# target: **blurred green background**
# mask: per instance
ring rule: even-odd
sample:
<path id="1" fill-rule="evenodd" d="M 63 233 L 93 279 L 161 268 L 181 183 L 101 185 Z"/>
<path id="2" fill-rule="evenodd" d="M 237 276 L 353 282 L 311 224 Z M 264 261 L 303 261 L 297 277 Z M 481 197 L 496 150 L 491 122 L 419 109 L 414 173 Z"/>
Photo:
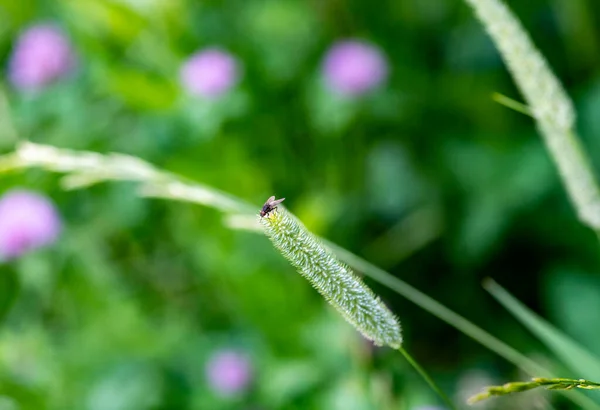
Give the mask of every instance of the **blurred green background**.
<path id="1" fill-rule="evenodd" d="M 271 194 L 287 198 L 285 205 L 311 229 L 410 283 L 524 353 L 546 363 L 555 360 L 535 338 L 481 288 L 481 279 L 490 277 L 594 353 L 600 354 L 600 281 L 597 237 L 578 222 L 531 119 L 493 102 L 493 91 L 521 99 L 495 48 L 469 10 L 461 1 L 274 0 L 218 1 L 166 0 L 0 0 L 0 63 L 14 131 L 5 117 L 0 125 L 0 149 L 9 153 L 18 138 L 66 148 L 128 153 L 256 204 L 256 211 Z M 219 212 L 192 204 L 138 198 L 131 183 L 108 183 L 80 191 L 62 192 L 55 174 L 34 170 L 2 175 L 0 193 L 18 186 L 46 193 L 56 203 L 65 225 L 59 242 L 0 266 L 0 409 L 255 409 L 412 409 L 440 403 L 397 352 L 372 347 L 338 316 L 261 235 L 228 228 Z M 593 0 L 533 0 L 509 2 L 576 102 L 580 132 L 596 166 L 600 160 L 600 9 Z M 484 385 L 525 378 L 516 368 L 443 322 L 380 285 L 367 281 L 402 321 L 406 346 L 451 396 L 460 402 Z M 8 61 L 20 31 L 35 22 L 57 23 L 71 39 L 78 59 L 75 73 L 33 94 L 21 92 L 6 81 Z M 379 46 L 389 61 L 390 77 L 384 86 L 360 98 L 342 99 L 332 94 L 321 81 L 322 59 L 335 40 L 361 38 Z M 179 83 L 179 65 L 196 50 L 217 45 L 237 57 L 243 73 L 238 86 L 216 102 L 189 97 Z M 251 367 L 248 387 L 226 396 L 213 389 L 206 367 L 215 353 L 234 350 L 247 357 Z M 475 408 L 545 408 L 551 399 L 557 408 L 577 408 L 558 395 L 531 393 L 486 403 Z M 580 377 L 565 370 L 560 375 Z"/>

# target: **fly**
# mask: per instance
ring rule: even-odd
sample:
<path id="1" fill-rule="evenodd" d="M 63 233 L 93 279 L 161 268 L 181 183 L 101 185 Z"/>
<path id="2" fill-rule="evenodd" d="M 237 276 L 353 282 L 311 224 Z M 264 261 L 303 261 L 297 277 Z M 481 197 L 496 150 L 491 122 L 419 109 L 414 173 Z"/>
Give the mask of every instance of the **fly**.
<path id="1" fill-rule="evenodd" d="M 282 199 L 275 200 L 275 196 L 271 196 L 265 203 L 262 208 L 260 212 L 260 216 L 263 217 L 267 216 L 269 213 L 276 209 L 278 204 L 279 204 L 286 199 L 284 198 L 280 198 Z"/>

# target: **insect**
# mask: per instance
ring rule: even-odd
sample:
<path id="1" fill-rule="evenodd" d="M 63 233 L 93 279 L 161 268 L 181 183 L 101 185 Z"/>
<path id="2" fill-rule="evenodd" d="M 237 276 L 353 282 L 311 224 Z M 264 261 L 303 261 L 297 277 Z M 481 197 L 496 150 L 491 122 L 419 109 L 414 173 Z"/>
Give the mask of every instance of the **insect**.
<path id="1" fill-rule="evenodd" d="M 280 198 L 282 199 L 275 200 L 275 196 L 271 196 L 265 203 L 262 208 L 260 212 L 260 216 L 263 217 L 267 216 L 270 212 L 277 209 L 277 205 L 281 203 L 281 202 L 285 200 L 285 198 Z"/>

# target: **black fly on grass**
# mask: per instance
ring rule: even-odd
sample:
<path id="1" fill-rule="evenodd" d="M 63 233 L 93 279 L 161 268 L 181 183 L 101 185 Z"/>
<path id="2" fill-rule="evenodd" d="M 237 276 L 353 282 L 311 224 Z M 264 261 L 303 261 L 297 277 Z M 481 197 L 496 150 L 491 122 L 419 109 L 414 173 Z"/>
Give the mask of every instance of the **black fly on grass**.
<path id="1" fill-rule="evenodd" d="M 271 196 L 265 203 L 262 208 L 260 212 L 260 216 L 263 217 L 267 216 L 270 212 L 276 209 L 278 204 L 279 204 L 286 199 L 284 198 L 280 198 L 282 199 L 275 200 L 275 196 Z"/>

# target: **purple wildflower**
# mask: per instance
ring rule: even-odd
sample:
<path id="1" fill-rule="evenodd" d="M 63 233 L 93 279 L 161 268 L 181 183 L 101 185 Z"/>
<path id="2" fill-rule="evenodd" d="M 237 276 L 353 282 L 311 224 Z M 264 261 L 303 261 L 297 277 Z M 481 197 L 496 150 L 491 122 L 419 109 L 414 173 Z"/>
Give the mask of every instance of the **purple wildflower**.
<path id="1" fill-rule="evenodd" d="M 211 387 L 218 393 L 224 396 L 230 396 L 246 389 L 251 380 L 251 364 L 248 358 L 242 353 L 232 350 L 223 350 L 214 354 L 209 361 L 206 367 L 206 376 Z"/>
<path id="2" fill-rule="evenodd" d="M 209 48 L 198 52 L 189 57 L 183 64 L 180 70 L 180 81 L 189 94 L 204 97 L 210 99 L 214 99 L 224 94 L 237 84 L 240 76 L 238 62 L 232 55 L 225 51 L 217 48 Z"/>
<path id="3" fill-rule="evenodd" d="M 334 91 L 345 96 L 359 96 L 381 85 L 388 79 L 388 63 L 382 51 L 374 45 L 360 40 L 344 40 L 336 43 L 332 46 L 325 57 L 322 70 L 326 84 Z"/>
<path id="4" fill-rule="evenodd" d="M 38 90 L 71 72 L 75 65 L 75 56 L 70 42 L 61 29 L 55 25 L 46 23 L 31 26 L 21 33 L 14 46 L 9 63 L 9 79 L 16 88 L 24 90 Z"/>
<path id="5" fill-rule="evenodd" d="M 0 259 L 9 259 L 17 257 L 28 251 L 38 248 L 51 243 L 57 238 L 61 228 L 61 222 L 53 204 L 45 197 L 32 191 L 20 190 L 10 190 L 0 198 Z"/>

